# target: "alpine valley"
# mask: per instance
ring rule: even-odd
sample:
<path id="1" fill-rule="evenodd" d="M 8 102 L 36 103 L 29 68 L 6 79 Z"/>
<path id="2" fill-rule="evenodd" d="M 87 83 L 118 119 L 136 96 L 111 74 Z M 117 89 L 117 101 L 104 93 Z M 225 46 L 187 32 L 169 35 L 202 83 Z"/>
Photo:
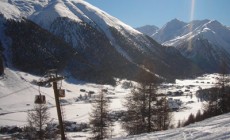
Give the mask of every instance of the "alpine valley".
<path id="1" fill-rule="evenodd" d="M 82 0 L 2 0 L 0 3 L 0 31 L 1 51 L 6 66 L 10 68 L 15 68 L 25 72 L 42 75 L 49 69 L 55 68 L 66 75 L 79 79 L 94 82 L 107 83 L 114 84 L 114 78 L 123 78 L 138 81 L 140 73 L 155 77 L 160 80 L 164 79 L 171 80 L 175 78 L 183 78 L 204 72 L 190 60 L 186 58 L 176 49 L 172 47 L 164 47 L 149 37 L 127 25 L 116 18 L 111 16 L 105 12 Z"/>
<path id="2" fill-rule="evenodd" d="M 189 117 L 202 112 L 204 105 L 208 100 L 203 95 L 207 95 L 202 92 L 214 87 L 218 85 L 222 75 L 212 72 L 219 72 L 223 61 L 230 68 L 230 32 L 229 27 L 223 25 L 217 21 L 207 20 L 198 20 L 187 23 L 175 19 L 167 23 L 161 28 L 149 25 L 135 29 L 84 0 L 0 0 L 0 139 L 11 139 L 15 137 L 21 139 L 36 139 L 38 133 L 42 140 L 42 132 L 47 133 L 47 139 L 58 139 L 62 130 L 61 137 L 78 140 L 85 140 L 90 138 L 94 132 L 91 121 L 92 116 L 108 116 L 111 123 L 105 125 L 104 120 L 98 119 L 108 128 L 110 138 L 125 139 L 202 139 L 230 139 L 230 129 L 229 113 L 185 127 L 165 131 L 166 125 L 162 120 L 167 120 L 167 129 L 182 125 Z M 31 112 L 36 112 L 35 106 L 47 105 L 47 120 L 43 130 L 33 129 L 32 122 L 29 118 Z M 138 127 L 148 121 L 148 127 L 149 131 L 152 123 L 157 129 L 157 133 L 146 133 L 146 126 L 140 127 L 143 134 L 126 137 L 131 134 L 125 129 L 123 123 L 131 124 L 128 120 L 136 115 L 142 123 L 138 123 L 134 118 L 134 125 Z M 109 102 L 99 109 L 95 108 L 98 98 L 105 94 L 105 98 L 97 103 Z M 128 107 L 124 103 L 135 105 L 140 109 L 128 111 Z M 229 96 L 222 96 L 216 100 L 226 104 L 225 98 Z M 143 95 L 131 98 L 131 93 Z M 137 82 L 150 84 L 142 87 Z M 56 72 L 56 68 L 58 73 L 46 73 L 47 71 Z M 52 131 L 55 136 L 48 136 Z M 109 109 L 105 115 L 102 111 Z M 41 112 L 38 119 L 41 123 Z M 138 98 L 137 103 L 133 101 Z M 136 130 L 131 127 L 127 129 Z M 211 112 L 218 112 L 211 109 Z M 218 104 L 214 102 L 214 107 Z M 149 121 L 153 118 L 153 123 Z M 28 124 L 31 129 L 27 129 Z M 146 81 L 150 79 L 155 81 Z M 127 118 L 123 116 L 132 116 Z M 164 128 L 160 126 L 164 124 Z"/>

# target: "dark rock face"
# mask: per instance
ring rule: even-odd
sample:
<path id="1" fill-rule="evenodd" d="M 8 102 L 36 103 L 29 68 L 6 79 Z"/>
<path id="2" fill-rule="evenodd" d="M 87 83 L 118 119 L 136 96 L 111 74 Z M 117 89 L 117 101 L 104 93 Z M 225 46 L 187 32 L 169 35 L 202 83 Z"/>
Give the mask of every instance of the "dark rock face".
<path id="1" fill-rule="evenodd" d="M 12 62 L 15 66 L 24 71 L 36 73 L 44 73 L 46 70 L 55 68 L 58 69 L 63 69 L 73 53 L 70 51 L 74 50 L 64 42 L 38 26 L 32 22 L 25 20 L 18 22 L 12 20 L 7 22 L 7 27 L 5 31 L 6 35 L 9 36 L 12 40 L 11 53 L 12 51 Z"/>

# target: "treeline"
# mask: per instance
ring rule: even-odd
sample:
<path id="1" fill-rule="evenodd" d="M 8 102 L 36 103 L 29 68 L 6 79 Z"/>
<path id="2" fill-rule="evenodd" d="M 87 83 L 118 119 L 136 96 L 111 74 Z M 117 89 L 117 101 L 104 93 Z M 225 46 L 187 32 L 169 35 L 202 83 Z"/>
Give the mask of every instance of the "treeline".
<path id="1" fill-rule="evenodd" d="M 222 61 L 221 73 L 219 77 L 217 79 L 216 86 L 211 88 L 197 91 L 197 96 L 201 101 L 205 101 L 207 102 L 203 104 L 203 113 L 199 110 L 196 115 L 190 114 L 190 115 L 186 121 L 181 125 L 178 124 L 179 128 L 181 126 L 185 126 L 195 122 L 201 121 L 208 118 L 226 113 L 230 112 L 230 86 L 228 85 L 230 80 L 228 75 L 227 72 L 227 67 L 225 63 L 223 62 Z"/>

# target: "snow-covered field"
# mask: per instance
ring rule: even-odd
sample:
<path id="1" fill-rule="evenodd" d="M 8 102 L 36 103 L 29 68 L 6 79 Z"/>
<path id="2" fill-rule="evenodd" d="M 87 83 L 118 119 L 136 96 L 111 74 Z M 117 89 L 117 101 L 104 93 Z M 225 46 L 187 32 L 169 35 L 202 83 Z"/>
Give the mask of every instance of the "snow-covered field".
<path id="1" fill-rule="evenodd" d="M 39 80 L 40 77 L 35 76 L 22 72 L 5 69 L 5 76 L 0 78 L 0 126 L 8 125 L 12 125 L 23 126 L 27 125 L 27 110 L 33 109 L 34 103 L 34 97 L 39 94 L 39 89 L 36 85 L 30 84 L 34 80 Z M 63 89 L 65 89 L 66 93 L 66 97 L 62 99 L 66 103 L 62 107 L 65 120 L 79 122 L 89 122 L 89 112 L 91 112 L 91 105 L 89 102 L 81 101 L 75 101 L 80 95 L 85 96 L 86 92 L 80 92 L 80 89 L 84 89 L 87 91 L 93 91 L 97 93 L 101 91 L 101 89 L 108 89 L 108 95 L 111 99 L 110 109 L 114 111 L 124 110 L 125 109 L 122 105 L 125 96 L 129 93 L 131 89 L 129 88 L 124 89 L 121 84 L 125 82 L 125 80 L 120 80 L 117 85 L 118 86 L 113 87 L 109 85 L 100 85 L 88 83 L 81 82 L 73 79 L 67 79 L 66 81 L 62 81 L 62 84 L 57 84 Z M 173 124 L 177 124 L 180 119 L 182 121 L 187 118 L 190 113 L 195 113 L 202 107 L 202 103 L 196 98 L 195 93 L 198 89 L 203 88 L 207 88 L 215 85 L 215 81 L 216 73 L 211 75 L 206 75 L 195 79 L 185 80 L 176 80 L 176 83 L 172 84 L 166 83 L 162 85 L 158 92 L 163 93 L 174 92 L 180 90 L 186 94 L 187 92 L 189 96 L 170 96 L 167 98 L 180 99 L 183 103 L 178 111 L 173 112 L 174 116 Z M 57 115 L 55 105 L 54 95 L 52 87 L 40 87 L 41 94 L 46 96 L 47 104 L 50 108 L 51 119 L 55 122 L 57 122 Z M 75 139 L 86 139 L 90 132 L 80 132 L 78 133 L 67 133 L 68 137 Z M 114 128 L 112 136 L 117 137 L 121 137 L 126 135 L 124 131 L 120 128 L 119 122 L 116 122 Z"/>

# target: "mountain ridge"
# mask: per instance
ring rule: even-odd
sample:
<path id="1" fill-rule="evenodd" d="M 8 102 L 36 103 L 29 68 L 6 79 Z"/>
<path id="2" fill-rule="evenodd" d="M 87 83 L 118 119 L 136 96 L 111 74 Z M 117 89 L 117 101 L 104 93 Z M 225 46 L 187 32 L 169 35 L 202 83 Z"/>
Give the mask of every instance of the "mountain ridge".
<path id="1" fill-rule="evenodd" d="M 173 19 L 167 23 L 152 36 L 151 37 L 160 43 L 165 46 L 172 46 L 181 52 L 181 54 L 191 60 L 205 71 L 211 73 L 215 72 L 219 72 L 221 68 L 221 63 L 225 60 L 230 69 L 230 46 L 229 48 L 230 42 L 230 31 L 226 28 L 228 27 L 223 25 L 216 20 L 207 20 L 209 19 L 201 20 L 195 20 L 188 23 L 183 22 L 176 19 Z"/>

